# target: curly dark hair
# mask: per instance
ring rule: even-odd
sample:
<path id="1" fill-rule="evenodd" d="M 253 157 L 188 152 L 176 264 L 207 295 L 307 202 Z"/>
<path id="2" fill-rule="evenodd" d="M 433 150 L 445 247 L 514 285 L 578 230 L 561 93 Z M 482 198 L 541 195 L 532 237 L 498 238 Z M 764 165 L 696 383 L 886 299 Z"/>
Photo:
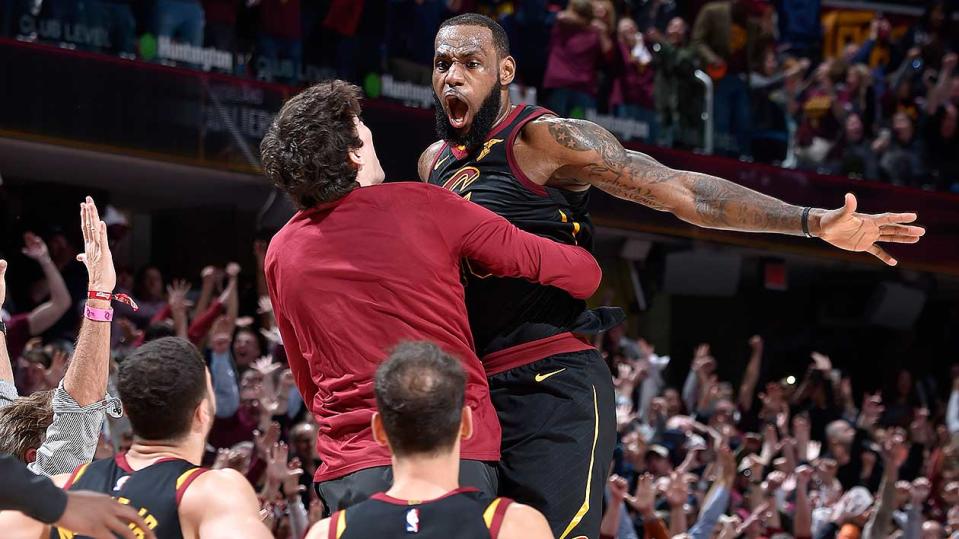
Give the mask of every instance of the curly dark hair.
<path id="1" fill-rule="evenodd" d="M 341 198 L 360 185 L 356 181 L 357 169 L 348 157 L 348 152 L 363 146 L 353 122 L 361 113 L 360 100 L 361 90 L 356 86 L 340 79 L 316 84 L 288 100 L 280 110 L 260 145 L 262 168 L 275 185 L 285 192 L 299 209 L 306 209 Z"/>

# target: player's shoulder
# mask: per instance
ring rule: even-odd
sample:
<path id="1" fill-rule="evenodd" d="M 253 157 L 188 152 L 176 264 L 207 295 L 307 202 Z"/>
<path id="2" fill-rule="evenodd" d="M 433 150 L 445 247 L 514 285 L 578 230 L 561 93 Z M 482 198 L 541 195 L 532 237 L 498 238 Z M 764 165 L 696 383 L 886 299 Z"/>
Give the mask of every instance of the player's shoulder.
<path id="1" fill-rule="evenodd" d="M 323 519 L 318 522 L 310 529 L 304 539 L 327 539 L 329 535 L 329 529 L 331 522 L 331 518 L 328 517 Z"/>
<path id="2" fill-rule="evenodd" d="M 192 508 L 201 509 L 212 504 L 228 506 L 235 506 L 243 502 L 256 501 L 256 494 L 246 477 L 237 471 L 229 468 L 216 470 L 206 470 L 195 478 L 183 495 L 182 505 L 188 509 Z"/>
<path id="3" fill-rule="evenodd" d="M 428 180 L 430 173 L 430 168 L 446 144 L 444 140 L 437 140 L 428 146 L 421 154 L 418 160 L 418 167 L 419 179 L 424 182 Z"/>
<path id="4" fill-rule="evenodd" d="M 528 505 L 513 502 L 507 506 L 498 535 L 499 539 L 544 539 L 553 537 L 550 527 L 544 515 L 534 508 Z"/>

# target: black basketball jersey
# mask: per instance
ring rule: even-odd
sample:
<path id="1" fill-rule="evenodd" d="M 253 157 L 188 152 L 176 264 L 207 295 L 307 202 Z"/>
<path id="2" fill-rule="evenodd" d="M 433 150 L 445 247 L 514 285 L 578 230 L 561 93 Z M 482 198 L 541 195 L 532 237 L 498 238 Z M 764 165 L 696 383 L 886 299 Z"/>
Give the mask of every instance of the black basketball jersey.
<path id="1" fill-rule="evenodd" d="M 577 192 L 541 186 L 530 181 L 516 165 L 513 150 L 515 139 L 527 123 L 551 112 L 541 107 L 519 105 L 493 129 L 484 144 L 472 150 L 445 144 L 431 165 L 429 183 L 444 187 L 500 215 L 522 230 L 563 243 L 592 249 L 593 227 L 587 208 L 588 191 Z M 576 322 L 585 309 L 585 302 L 573 298 L 563 290 L 521 279 L 492 277 L 474 263 L 467 261 L 463 265 L 466 276 L 466 301 L 477 350 L 481 357 L 496 351 L 575 329 Z"/>
<path id="2" fill-rule="evenodd" d="M 64 490 L 87 490 L 111 495 L 120 502 L 137 508 L 140 516 L 153 531 L 158 539 L 182 539 L 178 508 L 181 497 L 190 483 L 207 470 L 182 459 L 161 459 L 147 467 L 134 471 L 128 466 L 124 453 L 120 453 L 113 459 L 103 459 L 79 466 L 64 486 Z M 79 539 L 86 536 L 75 535 L 70 531 L 53 527 L 50 535 L 50 539 Z"/>
<path id="3" fill-rule="evenodd" d="M 439 498 L 427 501 L 400 500 L 381 493 L 375 494 L 366 501 L 335 513 L 331 516 L 328 539 L 389 539 L 393 538 L 414 539 L 497 539 L 506 509 L 513 502 L 507 498 L 496 498 L 491 502 L 483 497 L 478 489 L 466 487 L 454 490 Z"/>

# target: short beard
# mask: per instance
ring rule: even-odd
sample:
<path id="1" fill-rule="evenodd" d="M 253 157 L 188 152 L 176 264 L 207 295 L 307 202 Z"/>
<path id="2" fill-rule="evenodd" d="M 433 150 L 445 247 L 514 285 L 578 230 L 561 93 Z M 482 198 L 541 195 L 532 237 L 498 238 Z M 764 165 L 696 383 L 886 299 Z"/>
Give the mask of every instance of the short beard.
<path id="1" fill-rule="evenodd" d="M 439 97 L 434 93 L 436 130 L 439 138 L 457 146 L 463 146 L 470 150 L 477 147 L 485 141 L 497 118 L 502 103 L 501 94 L 502 85 L 498 79 L 489 94 L 484 100 L 480 108 L 475 114 L 469 129 L 464 133 L 458 133 L 450 123 Z"/>

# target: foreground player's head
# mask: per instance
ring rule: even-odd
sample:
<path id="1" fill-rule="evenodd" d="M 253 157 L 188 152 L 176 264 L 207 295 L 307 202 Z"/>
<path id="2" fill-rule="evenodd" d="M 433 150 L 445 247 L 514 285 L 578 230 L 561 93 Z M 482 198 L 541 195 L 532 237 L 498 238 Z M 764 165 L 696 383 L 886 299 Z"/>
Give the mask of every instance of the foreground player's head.
<path id="1" fill-rule="evenodd" d="M 442 23 L 435 39 L 432 81 L 434 92 L 437 133 L 442 139 L 471 148 L 481 144 L 486 138 L 508 96 L 508 85 L 514 80 L 516 65 L 509 52 L 509 41 L 505 31 L 497 22 L 483 15 L 468 13 L 451 18 Z"/>
<path id="2" fill-rule="evenodd" d="M 134 434 L 140 441 L 182 443 L 193 437 L 205 438 L 212 426 L 215 413 L 215 404 L 210 377 L 200 353 L 189 341 L 176 337 L 165 337 L 144 344 L 128 356 L 120 365 L 118 377 L 118 392 Z"/>
<path id="3" fill-rule="evenodd" d="M 360 89 L 346 81 L 335 80 L 316 84 L 288 100 L 280 110 L 260 145 L 262 168 L 275 185 L 285 192 L 300 210 L 340 199 L 357 187 L 382 183 L 385 175 L 374 149 L 371 132 L 361 120 Z"/>
<path id="4" fill-rule="evenodd" d="M 415 456 L 438 456 L 459 450 L 459 440 L 468 438 L 472 433 L 472 417 L 469 407 L 465 406 L 465 392 L 466 376 L 459 362 L 431 343 L 417 342 L 401 344 L 378 369 L 375 378 L 375 391 L 378 413 L 374 415 L 372 426 L 374 439 L 382 445 L 388 446 L 397 459 Z"/>

